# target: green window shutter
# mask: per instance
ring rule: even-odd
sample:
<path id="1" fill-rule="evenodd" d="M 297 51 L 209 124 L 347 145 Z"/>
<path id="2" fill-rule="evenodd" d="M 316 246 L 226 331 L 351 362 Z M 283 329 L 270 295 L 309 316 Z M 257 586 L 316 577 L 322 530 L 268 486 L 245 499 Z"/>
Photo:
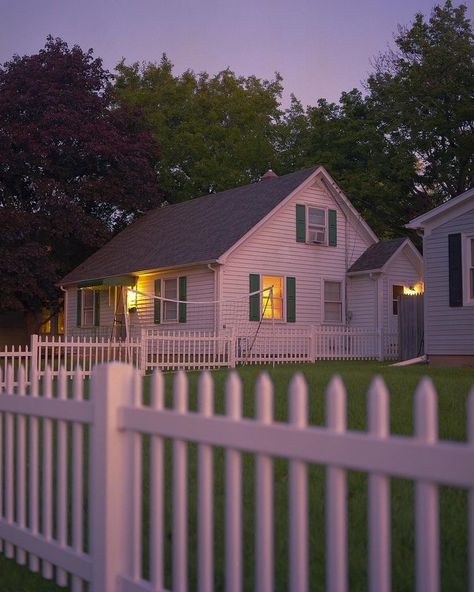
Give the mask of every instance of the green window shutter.
<path id="1" fill-rule="evenodd" d="M 301 204 L 296 204 L 296 242 L 302 242 L 302 243 L 306 242 L 306 209 L 305 205 Z"/>
<path id="2" fill-rule="evenodd" d="M 187 278 L 184 276 L 179 277 L 178 284 L 178 300 L 187 300 Z M 187 312 L 186 308 L 187 304 L 180 302 L 178 306 L 178 319 L 179 323 L 185 323 L 186 321 Z"/>
<path id="3" fill-rule="evenodd" d="M 337 214 L 336 210 L 328 210 L 328 230 L 329 228 L 328 237 L 328 242 L 329 246 L 337 246 Z"/>
<path id="4" fill-rule="evenodd" d="M 260 293 L 254 295 L 249 297 L 249 321 L 260 321 Z M 249 274 L 249 292 L 251 293 L 260 290 L 260 276 L 257 274 Z"/>
<path id="5" fill-rule="evenodd" d="M 95 292 L 94 290 L 94 325 L 96 326 L 100 326 L 100 291 L 96 290 Z"/>
<path id="6" fill-rule="evenodd" d="M 76 327 L 80 327 L 82 323 L 82 292 L 78 287 L 77 292 L 77 303 L 76 301 L 77 306 L 76 321 Z"/>
<path id="7" fill-rule="evenodd" d="M 154 299 L 154 324 L 160 324 L 161 320 L 161 300 L 158 299 Z M 154 292 L 155 296 L 161 296 L 161 279 L 156 279 L 154 283 Z"/>
<path id="8" fill-rule="evenodd" d="M 286 277 L 286 322 L 296 322 L 296 281 L 295 277 Z"/>
<path id="9" fill-rule="evenodd" d="M 449 273 L 449 307 L 463 307 L 463 294 L 462 259 L 462 253 L 461 234 L 459 233 L 448 235 L 448 251 Z"/>

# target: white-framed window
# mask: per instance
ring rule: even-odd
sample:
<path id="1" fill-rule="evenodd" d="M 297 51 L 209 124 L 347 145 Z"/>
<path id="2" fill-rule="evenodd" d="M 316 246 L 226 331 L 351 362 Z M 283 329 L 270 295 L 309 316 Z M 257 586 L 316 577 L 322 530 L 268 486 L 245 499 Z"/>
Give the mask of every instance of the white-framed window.
<path id="1" fill-rule="evenodd" d="M 399 304 L 398 300 L 401 295 L 403 295 L 404 291 L 404 285 L 395 284 L 393 285 L 392 286 L 392 312 L 393 316 L 398 316 Z"/>
<path id="2" fill-rule="evenodd" d="M 309 243 L 322 244 L 327 244 L 327 210 L 324 208 L 311 207 L 307 206 L 307 240 Z"/>
<path id="3" fill-rule="evenodd" d="M 176 302 L 178 299 L 178 278 L 174 277 L 174 278 L 163 278 L 162 297 L 166 299 L 162 301 L 162 323 L 170 322 L 169 323 L 178 321 L 178 303 Z M 174 301 L 166 300 L 167 298 Z"/>
<path id="4" fill-rule="evenodd" d="M 270 275 L 261 275 L 262 299 L 262 313 L 263 319 L 283 320 L 284 302 L 284 276 Z M 267 289 L 272 287 L 272 290 L 265 290 Z"/>
<path id="5" fill-rule="evenodd" d="M 474 305 L 474 236 L 467 236 L 464 241 L 463 264 L 464 290 L 464 304 Z"/>
<path id="6" fill-rule="evenodd" d="M 323 305 L 323 313 L 324 323 L 339 324 L 343 322 L 343 284 L 341 281 L 329 280 L 324 280 L 323 291 L 323 296 L 324 300 Z"/>
<path id="7" fill-rule="evenodd" d="M 81 326 L 86 327 L 94 326 L 95 320 L 95 291 L 90 289 L 83 289 L 82 292 L 82 313 Z"/>

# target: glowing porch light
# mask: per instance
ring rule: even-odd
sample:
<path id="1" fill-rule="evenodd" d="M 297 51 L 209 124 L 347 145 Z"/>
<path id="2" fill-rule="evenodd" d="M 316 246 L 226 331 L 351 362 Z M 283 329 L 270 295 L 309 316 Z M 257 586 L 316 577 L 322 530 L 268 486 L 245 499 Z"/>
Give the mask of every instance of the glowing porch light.
<path id="1" fill-rule="evenodd" d="M 424 292 L 424 286 L 423 282 L 419 282 L 411 286 L 404 286 L 403 289 L 403 294 L 406 295 L 414 295 L 423 294 Z"/>
<path id="2" fill-rule="evenodd" d="M 127 308 L 130 312 L 131 309 L 135 309 L 137 308 L 137 304 L 138 294 L 136 290 L 136 289 L 127 288 Z"/>

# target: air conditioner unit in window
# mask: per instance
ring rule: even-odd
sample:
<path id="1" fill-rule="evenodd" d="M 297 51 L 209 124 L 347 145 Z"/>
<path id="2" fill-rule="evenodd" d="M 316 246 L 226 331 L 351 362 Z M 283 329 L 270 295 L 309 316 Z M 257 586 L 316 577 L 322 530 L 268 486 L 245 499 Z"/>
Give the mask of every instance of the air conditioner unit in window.
<path id="1" fill-rule="evenodd" d="M 310 231 L 309 234 L 309 242 L 315 244 L 324 244 L 325 242 L 325 231 L 323 230 L 321 231 Z"/>

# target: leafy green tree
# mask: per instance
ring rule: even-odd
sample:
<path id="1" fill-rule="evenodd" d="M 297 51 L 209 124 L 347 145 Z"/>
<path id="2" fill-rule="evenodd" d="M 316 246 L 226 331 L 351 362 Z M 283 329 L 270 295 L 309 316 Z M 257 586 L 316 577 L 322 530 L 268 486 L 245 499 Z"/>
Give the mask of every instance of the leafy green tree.
<path id="1" fill-rule="evenodd" d="M 122 62 L 117 67 L 116 91 L 122 102 L 133 107 L 138 106 L 144 111 L 155 138 L 162 148 L 162 156 L 158 169 L 161 188 L 170 201 L 178 201 L 225 189 L 257 180 L 266 169 L 275 164 L 275 124 L 281 116 L 280 101 L 282 89 L 280 75 L 276 75 L 273 81 L 260 80 L 254 76 L 238 77 L 229 68 L 214 76 L 204 73 L 196 74 L 189 70 L 180 75 L 173 74 L 173 66 L 165 54 L 159 63 L 135 64 L 129 66 Z"/>
<path id="2" fill-rule="evenodd" d="M 466 6 L 460 5 L 455 8 L 449 0 L 443 5 L 435 6 L 428 21 L 421 14 L 417 14 L 411 28 L 400 28 L 395 41 L 397 49 L 380 57 L 376 63 L 376 71 L 368 78 L 368 90 L 378 124 L 392 146 L 399 152 L 405 151 L 412 156 L 415 166 L 411 195 L 415 201 L 414 214 L 419 207 L 425 210 L 472 187 L 474 183 L 474 37 L 470 20 L 466 16 Z"/>
<path id="3" fill-rule="evenodd" d="M 473 186 L 474 122 L 474 46 L 471 26 L 465 15 L 466 8 L 461 5 L 455 9 L 449 1 L 443 6 L 436 6 L 428 22 L 418 13 L 411 28 L 400 29 L 395 41 L 398 49 L 382 56 L 376 62 L 376 69 L 367 82 L 365 95 L 356 89 L 342 93 L 339 103 L 329 103 L 323 99 L 306 109 L 294 98 L 279 127 L 279 149 L 283 168 L 287 171 L 318 163 L 325 165 L 361 212 L 380 236 L 389 237 L 405 232 L 403 226 L 408 220 Z"/>
<path id="4" fill-rule="evenodd" d="M 412 158 L 406 154 L 400 159 L 378 127 L 368 98 L 364 97 L 360 91 L 355 89 L 349 92 L 342 93 L 339 103 L 331 103 L 321 98 L 314 107 L 309 106 L 305 111 L 297 100 L 293 99 L 291 107 L 285 114 L 285 123 L 280 127 L 284 140 L 280 141 L 282 162 L 285 171 L 321 164 L 327 168 L 364 217 L 380 236 L 389 237 L 400 233 L 403 223 L 406 204 L 403 198 L 409 190 L 409 182 L 413 167 Z"/>
<path id="5" fill-rule="evenodd" d="M 62 40 L 49 37 L 44 49 L 31 56 L 15 57 L 0 68 L 0 274 L 2 278 L 2 294 L 0 310 L 20 310 L 32 313 L 57 301 L 58 295 L 55 284 L 66 273 L 142 212 L 161 201 L 154 164 L 158 158 L 158 148 L 137 111 L 117 105 L 109 75 L 103 68 L 100 59 L 93 58 L 92 49 L 85 53 L 77 46 L 70 48 Z"/>

